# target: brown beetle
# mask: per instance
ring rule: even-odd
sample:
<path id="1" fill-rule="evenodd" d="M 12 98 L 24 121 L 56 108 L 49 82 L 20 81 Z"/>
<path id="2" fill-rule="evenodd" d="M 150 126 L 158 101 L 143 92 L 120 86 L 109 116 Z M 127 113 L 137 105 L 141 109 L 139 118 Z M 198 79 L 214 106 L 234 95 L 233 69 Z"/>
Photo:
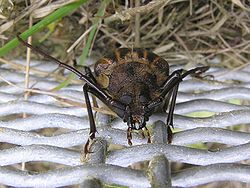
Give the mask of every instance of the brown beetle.
<path id="1" fill-rule="evenodd" d="M 138 130 L 144 128 L 147 130 L 146 123 L 157 107 L 162 106 L 164 111 L 167 111 L 166 98 L 171 97 L 169 109 L 166 123 L 168 132 L 168 142 L 171 143 L 172 137 L 171 125 L 173 128 L 173 113 L 179 84 L 185 76 L 192 74 L 198 75 L 206 71 L 210 67 L 198 67 L 185 72 L 181 69 L 175 71 L 169 75 L 169 65 L 164 59 L 153 53 L 142 49 L 135 49 L 121 48 L 110 55 L 105 56 L 95 63 L 94 73 L 92 73 L 89 67 L 85 67 L 85 75 L 76 69 L 54 58 L 37 48 L 30 45 L 18 36 L 17 35 L 18 40 L 26 46 L 34 50 L 38 53 L 76 74 L 82 80 L 86 82 L 83 87 L 84 94 L 89 118 L 90 124 L 90 131 L 89 138 L 85 146 L 85 154 L 89 151 L 88 146 L 90 141 L 91 141 L 95 138 L 96 130 L 93 114 L 89 97 L 89 93 L 93 94 L 105 104 L 128 124 L 127 134 L 128 144 L 131 145 L 132 133 L 131 135 L 132 130 Z M 150 137 L 148 132 L 148 141 L 150 141 Z"/>

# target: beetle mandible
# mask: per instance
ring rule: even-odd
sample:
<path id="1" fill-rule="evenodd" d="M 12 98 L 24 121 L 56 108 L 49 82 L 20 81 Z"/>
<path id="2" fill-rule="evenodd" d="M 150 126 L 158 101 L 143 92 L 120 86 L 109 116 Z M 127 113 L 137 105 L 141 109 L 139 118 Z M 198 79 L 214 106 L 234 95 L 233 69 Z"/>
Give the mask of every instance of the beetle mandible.
<path id="1" fill-rule="evenodd" d="M 173 115 L 179 83 L 188 75 L 193 74 L 198 75 L 208 70 L 209 66 L 198 67 L 185 72 L 181 69 L 175 70 L 173 73 L 169 74 L 169 65 L 166 60 L 155 54 L 139 48 L 130 49 L 126 48 L 121 48 L 109 55 L 103 57 L 95 63 L 94 72 L 93 74 L 88 66 L 84 66 L 85 74 L 70 66 L 58 60 L 39 49 L 29 44 L 18 36 L 17 37 L 21 43 L 54 62 L 77 75 L 79 79 L 85 81 L 83 88 L 88 115 L 89 116 L 90 128 L 89 138 L 84 149 L 85 154 L 89 152 L 89 144 L 95 137 L 96 132 L 97 132 L 89 96 L 89 93 L 93 94 L 99 99 L 127 123 L 128 127 L 127 132 L 128 145 L 132 145 L 132 130 L 146 129 L 148 133 L 148 142 L 150 142 L 150 136 L 145 124 L 157 107 L 162 106 L 164 111 L 167 111 L 166 99 L 169 97 L 171 98 L 166 122 L 168 135 L 168 142 L 171 143 L 172 139 Z"/>

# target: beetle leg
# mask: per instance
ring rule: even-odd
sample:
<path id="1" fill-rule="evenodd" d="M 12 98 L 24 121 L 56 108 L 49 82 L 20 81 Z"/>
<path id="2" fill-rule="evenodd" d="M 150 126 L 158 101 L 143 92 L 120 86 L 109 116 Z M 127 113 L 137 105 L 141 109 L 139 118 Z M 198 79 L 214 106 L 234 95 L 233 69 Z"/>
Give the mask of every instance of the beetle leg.
<path id="1" fill-rule="evenodd" d="M 172 129 L 173 127 L 173 118 L 174 108 L 176 103 L 176 99 L 178 91 L 179 84 L 182 80 L 185 77 L 190 74 L 195 74 L 193 75 L 197 76 L 206 71 L 210 67 L 199 67 L 192 69 L 188 71 L 181 75 L 177 74 L 177 75 L 181 77 L 180 80 L 180 82 L 176 83 L 176 84 L 172 90 L 170 108 L 169 107 L 169 111 L 168 115 L 169 114 L 167 118 L 167 125 L 171 125 Z M 167 140 L 170 141 L 172 139 L 170 138 Z M 172 130 L 169 127 L 170 131 Z"/>
<path id="2" fill-rule="evenodd" d="M 91 105 L 88 92 L 89 92 L 89 87 L 86 83 L 83 87 L 84 97 L 85 95 L 85 100 L 87 108 L 88 115 L 90 124 L 90 129 L 89 138 L 85 145 L 84 150 L 85 156 L 88 152 L 89 153 L 90 148 L 89 145 L 91 141 L 95 138 L 96 128 L 96 127 L 93 114 Z"/>
<path id="3" fill-rule="evenodd" d="M 165 83 L 161 92 L 159 96 L 150 103 L 149 103 L 147 107 L 150 109 L 151 109 L 162 104 L 163 101 L 168 93 L 171 92 L 176 85 L 177 84 L 182 81 L 182 79 L 181 75 L 182 69 L 180 69 L 175 71 L 169 76 L 169 77 Z"/>
<path id="4" fill-rule="evenodd" d="M 132 144 L 132 140 L 131 142 L 132 138 L 132 127 L 128 127 L 127 132 L 127 137 L 128 143 L 131 147 Z"/>
<path id="5" fill-rule="evenodd" d="M 168 114 L 169 114 L 167 118 L 167 125 L 170 125 L 173 129 L 173 115 L 176 102 L 176 99 L 179 85 L 180 84 L 176 84 L 176 86 L 174 86 L 172 93 L 170 105 Z"/>
<path id="6" fill-rule="evenodd" d="M 177 93 L 178 91 L 179 84 L 180 83 L 176 84 L 176 87 L 175 85 L 172 91 L 172 92 L 171 100 L 169 110 L 166 123 L 168 127 L 167 126 L 168 139 L 168 143 L 171 143 L 172 141 L 172 132 L 171 127 L 174 128 L 173 125 L 173 120 L 174 110 L 176 102 Z"/>
<path id="7" fill-rule="evenodd" d="M 80 71 L 84 69 L 85 73 L 84 74 L 95 82 L 96 82 L 96 80 L 91 70 L 88 66 L 85 66 L 77 64 L 77 63 L 76 59 L 73 59 L 73 67 L 77 69 L 80 69 Z"/>
<path id="8" fill-rule="evenodd" d="M 171 90 L 175 90 L 174 89 L 176 86 L 177 85 L 182 81 L 182 77 L 181 72 L 182 74 L 183 69 L 180 69 L 175 71 L 170 75 L 170 79 L 168 79 L 166 83 L 164 85 L 163 90 L 160 95 L 161 98 L 165 98 L 165 97 Z M 173 94 L 174 91 L 172 91 Z"/>
<path id="9" fill-rule="evenodd" d="M 169 106 L 169 104 L 171 99 L 172 93 L 172 89 L 166 96 L 164 99 L 164 105 L 163 103 L 162 108 L 163 112 L 166 112 Z"/>
<path id="10" fill-rule="evenodd" d="M 144 127 L 147 134 L 148 139 L 147 142 L 147 143 L 151 143 L 151 136 L 149 131 L 146 126 Z"/>
<path id="11" fill-rule="evenodd" d="M 168 137 L 167 135 L 168 143 L 169 144 L 172 142 L 173 134 L 170 126 L 167 126 L 167 133 Z"/>
<path id="12" fill-rule="evenodd" d="M 170 75 L 165 83 L 162 88 L 164 88 L 163 89 L 158 97 L 152 101 L 152 102 L 148 104 L 147 108 L 150 109 L 151 109 L 162 104 L 163 100 L 164 100 L 166 95 L 178 84 L 187 76 L 191 74 L 196 76 L 201 74 L 209 69 L 208 65 L 203 67 L 199 67 L 192 69 L 188 71 L 183 74 L 181 74 L 183 70 L 183 69 L 176 70 Z"/>
<path id="13" fill-rule="evenodd" d="M 141 134 L 143 139 L 145 138 L 144 130 L 141 130 Z"/>
<path id="14" fill-rule="evenodd" d="M 173 120 L 174 108 L 176 103 L 176 99 L 179 85 L 179 82 L 182 81 L 182 77 L 181 75 L 182 69 L 176 71 L 174 71 L 172 75 L 173 75 L 173 80 L 178 80 L 180 81 L 174 84 L 176 85 L 172 85 L 168 84 L 172 82 L 170 78 L 166 83 L 162 93 L 164 94 L 166 91 L 170 86 L 172 87 L 170 91 L 170 103 L 169 110 L 166 122 L 167 127 L 168 139 L 168 143 L 171 143 L 172 141 L 173 134 L 172 133 L 171 126 L 173 129 Z M 164 109 L 166 112 L 167 107 Z M 165 95 L 168 93 L 169 93 L 168 91 Z"/>
<path id="15" fill-rule="evenodd" d="M 172 139 L 172 132 L 170 126 L 174 127 L 173 126 L 173 114 L 176 101 L 177 94 L 178 90 L 179 84 L 185 77 L 191 74 L 196 75 L 196 76 L 208 70 L 209 67 L 205 66 L 206 67 L 198 67 L 190 70 L 182 74 L 183 69 L 181 69 L 177 70 L 172 73 L 164 84 L 163 89 L 158 97 L 155 99 L 150 103 L 149 103 L 147 107 L 149 110 L 154 108 L 162 103 L 168 93 L 171 93 L 171 101 L 169 109 L 169 111 L 167 119 L 167 123 L 168 129 L 167 127 L 168 137 L 168 142 L 171 143 Z"/>
<path id="16" fill-rule="evenodd" d="M 186 77 L 188 75 L 192 75 L 199 78 L 200 77 L 202 77 L 199 75 L 205 72 L 209 69 L 209 66 L 202 66 L 204 67 L 199 67 L 189 70 L 182 75 L 182 78 Z"/>
<path id="17" fill-rule="evenodd" d="M 126 107 L 126 106 L 118 101 L 114 100 L 109 96 L 108 95 L 104 95 L 94 88 L 89 86 L 88 91 L 98 98 L 100 100 L 107 106 L 115 112 L 119 117 L 123 118 L 124 116 L 125 111 Z"/>
<path id="18" fill-rule="evenodd" d="M 98 83 L 97 82 L 91 70 L 88 66 L 83 66 L 83 67 L 85 71 L 85 75 L 91 79 L 91 81 L 92 79 L 94 83 Z"/>
<path id="19" fill-rule="evenodd" d="M 99 99 L 105 104 L 115 111 L 118 115 L 122 116 L 125 112 L 125 106 L 118 101 L 116 101 L 110 98 L 103 95 L 97 90 L 91 86 L 90 87 L 87 83 L 83 86 L 83 90 L 88 113 L 90 124 L 90 131 L 89 138 L 86 144 L 85 143 L 84 151 L 85 155 L 88 153 L 90 153 L 90 149 L 91 145 L 92 142 L 95 137 L 95 133 L 97 132 L 96 127 L 94 120 L 94 118 L 88 93 L 91 93 Z M 132 132 L 132 128 L 130 125 L 131 129 L 130 132 L 128 135 L 128 140 L 130 140 L 129 144 L 130 142 L 132 145 L 131 138 L 132 140 L 132 135 L 131 130 Z"/>
<path id="20" fill-rule="evenodd" d="M 179 83 L 181 82 L 183 78 L 190 74 L 200 75 L 200 74 L 204 72 L 209 68 L 207 67 L 199 67 L 190 70 L 181 75 L 182 69 L 175 71 L 174 72 L 175 80 L 176 80 L 180 81 L 176 83 L 173 87 L 171 93 L 171 98 L 169 110 L 166 123 L 168 127 L 167 126 L 168 139 L 168 143 L 171 143 L 172 141 L 173 134 L 171 128 L 172 127 L 173 129 L 173 120 L 174 110 L 176 102 L 176 99 L 178 91 Z M 167 83 L 166 81 L 165 87 L 166 87 L 163 91 L 161 95 L 165 96 L 164 95 L 168 89 L 169 86 L 167 85 L 171 85 L 169 83 L 170 80 L 169 79 Z"/>

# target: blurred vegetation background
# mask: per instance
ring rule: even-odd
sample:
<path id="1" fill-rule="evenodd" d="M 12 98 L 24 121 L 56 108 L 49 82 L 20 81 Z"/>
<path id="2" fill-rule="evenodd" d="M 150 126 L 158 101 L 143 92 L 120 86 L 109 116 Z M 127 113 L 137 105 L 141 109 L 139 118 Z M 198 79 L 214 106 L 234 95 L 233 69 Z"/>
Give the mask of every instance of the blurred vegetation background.
<path id="1" fill-rule="evenodd" d="M 25 55 L 24 48 L 15 49 L 18 41 L 13 40 L 16 34 L 22 33 L 23 39 L 32 36 L 33 44 L 45 49 L 52 55 L 67 62 L 73 58 L 81 56 L 81 62 L 83 63 L 88 55 L 93 55 L 97 58 L 119 47 L 141 47 L 153 51 L 163 57 L 171 63 L 190 63 L 188 64 L 204 63 L 208 60 L 217 56 L 222 61 L 217 65 L 232 68 L 241 68 L 249 63 L 250 18 L 250 1 L 228 0 L 223 1 L 219 0 L 210 1 L 188 0 L 161 0 L 155 1 L 143 0 L 107 0 L 101 1 L 89 0 L 73 0 L 69 1 L 57 0 L 22 1 L 18 0 L 0 0 L 0 36 L 1 44 L 0 55 L 7 59 L 15 57 L 19 58 Z"/>

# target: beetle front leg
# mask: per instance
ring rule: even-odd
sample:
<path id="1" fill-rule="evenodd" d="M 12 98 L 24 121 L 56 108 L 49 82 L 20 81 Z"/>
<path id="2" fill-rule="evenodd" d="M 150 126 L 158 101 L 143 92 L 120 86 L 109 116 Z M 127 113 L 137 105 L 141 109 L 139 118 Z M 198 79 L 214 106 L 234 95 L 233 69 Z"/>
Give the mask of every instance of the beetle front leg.
<path id="1" fill-rule="evenodd" d="M 163 102 L 166 97 L 166 95 L 173 92 L 174 87 L 182 81 L 182 77 L 181 74 L 183 70 L 181 69 L 174 71 L 168 78 L 167 80 L 162 87 L 162 90 L 159 96 L 152 101 L 148 104 L 147 108 L 152 109 L 158 106 Z"/>
<path id="2" fill-rule="evenodd" d="M 83 67 L 85 71 L 85 75 L 91 79 L 94 83 L 98 83 L 97 82 L 91 70 L 88 66 L 83 66 Z"/>
<path id="3" fill-rule="evenodd" d="M 130 127 L 128 127 L 127 132 L 127 137 L 128 143 L 131 147 L 132 143 L 132 128 Z"/>
<path id="4" fill-rule="evenodd" d="M 86 105 L 89 119 L 90 125 L 90 131 L 88 140 L 85 145 L 84 147 L 84 151 L 85 155 L 90 152 L 90 146 L 89 146 L 93 140 L 94 140 L 96 131 L 96 127 L 93 114 L 91 105 L 88 92 L 89 91 L 89 87 L 86 83 L 83 87 L 83 90 L 85 98 Z"/>
<path id="5" fill-rule="evenodd" d="M 148 137 L 147 143 L 151 143 L 151 136 L 149 131 L 146 126 L 144 128 L 147 134 L 147 139 Z"/>
<path id="6" fill-rule="evenodd" d="M 175 71 L 174 72 L 176 78 L 175 79 L 179 80 L 173 88 L 171 92 L 171 99 L 170 104 L 169 111 L 166 124 L 167 124 L 168 139 L 168 143 L 171 143 L 172 141 L 173 134 L 172 133 L 171 126 L 173 129 L 173 120 L 174 110 L 176 102 L 177 93 L 178 93 L 179 84 L 182 80 L 184 78 L 189 75 L 199 76 L 203 73 L 209 69 L 209 67 L 199 67 L 192 69 L 188 71 L 183 74 L 181 74 L 183 70 L 182 69 Z M 168 88 L 167 84 L 165 85 L 166 89 Z"/>
<path id="7" fill-rule="evenodd" d="M 171 125 L 173 128 L 173 114 L 176 101 L 176 98 L 178 90 L 179 84 L 186 76 L 190 75 L 199 76 L 210 68 L 207 66 L 203 66 L 205 67 L 198 67 L 190 70 L 182 74 L 183 70 L 184 69 L 180 69 L 173 72 L 168 78 L 164 84 L 162 88 L 162 90 L 159 96 L 150 103 L 148 104 L 147 108 L 150 110 L 160 105 L 164 100 L 165 99 L 167 94 L 170 93 L 171 93 L 171 102 L 170 104 L 169 111 L 167 119 L 167 123 L 168 127 L 167 126 L 168 137 L 168 141 L 170 144 L 172 140 L 172 136 Z"/>
<path id="8" fill-rule="evenodd" d="M 172 127 L 173 129 L 173 120 L 174 110 L 176 102 L 177 92 L 178 92 L 179 84 L 182 80 L 182 78 L 181 74 L 183 70 L 181 69 L 174 71 L 171 77 L 173 79 L 169 79 L 165 84 L 163 89 L 163 94 L 164 92 L 166 96 L 168 94 L 165 92 L 164 91 L 169 90 L 169 87 L 173 87 L 172 88 L 169 93 L 168 96 L 170 96 L 170 104 L 167 118 L 166 123 L 167 127 L 168 139 L 167 137 L 168 143 L 170 143 L 172 142 L 173 134 L 171 128 Z M 171 85 L 171 82 L 173 82 L 173 80 L 179 80 L 179 82 L 175 82 L 177 83 L 175 85 Z M 166 113 L 168 108 L 167 106 L 164 106 L 163 109 Z M 166 98 L 165 100 L 167 100 Z"/>
<path id="9" fill-rule="evenodd" d="M 165 98 L 166 101 L 166 96 L 169 95 L 170 95 L 170 105 L 168 114 L 166 122 L 167 127 L 168 139 L 168 143 L 171 143 L 172 141 L 173 134 L 172 133 L 171 127 L 173 127 L 173 117 L 174 109 L 176 101 L 176 98 L 178 90 L 179 83 L 182 81 L 182 76 L 181 74 L 183 70 L 181 69 L 174 71 L 169 77 L 162 88 L 162 90 L 160 96 L 153 101 L 148 106 L 149 109 L 157 106 L 161 104 L 162 104 Z M 166 112 L 167 111 L 167 107 L 165 104 L 162 109 Z"/>
<path id="10" fill-rule="evenodd" d="M 174 110 L 176 102 L 177 93 L 178 91 L 179 84 L 180 83 L 176 84 L 176 87 L 175 85 L 172 91 L 171 98 L 171 100 L 169 110 L 166 123 L 168 127 L 167 126 L 168 139 L 168 143 L 171 143 L 172 141 L 173 134 L 171 128 L 172 127 L 173 129 L 173 120 Z"/>

